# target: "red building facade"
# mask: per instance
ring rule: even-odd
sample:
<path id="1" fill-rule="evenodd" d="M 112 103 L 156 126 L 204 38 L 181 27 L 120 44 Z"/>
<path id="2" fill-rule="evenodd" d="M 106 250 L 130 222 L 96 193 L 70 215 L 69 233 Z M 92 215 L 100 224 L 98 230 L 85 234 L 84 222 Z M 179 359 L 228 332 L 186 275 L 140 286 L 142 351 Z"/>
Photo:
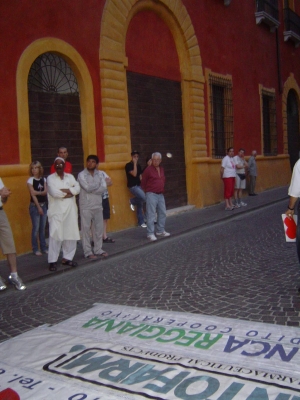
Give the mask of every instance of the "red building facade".
<path id="1" fill-rule="evenodd" d="M 58 145 L 68 146 L 71 161 L 80 171 L 88 154 L 97 153 L 101 160 L 101 166 L 114 180 L 109 194 L 115 211 L 110 222 L 111 231 L 134 225 L 134 216 L 128 212 L 128 196 L 124 168 L 133 147 L 141 152 L 141 162 L 153 151 L 172 152 L 173 159 L 163 159 L 167 174 L 167 208 L 179 207 L 188 204 L 202 207 L 222 200 L 222 186 L 219 176 L 220 160 L 229 146 L 246 148 L 246 156 L 254 149 L 258 152 L 258 191 L 287 184 L 290 178 L 291 166 L 299 156 L 300 144 L 299 134 L 300 30 L 300 1 L 266 0 L 249 1 L 227 0 L 101 0 L 95 1 L 45 0 L 34 7 L 14 0 L 0 4 L 2 19 L 0 31 L 1 43 L 0 108 L 1 112 L 0 129 L 2 148 L 0 154 L 0 176 L 13 193 L 6 209 L 11 219 L 19 253 L 30 250 L 30 225 L 26 184 L 29 163 L 37 157 L 47 169 L 55 157 Z M 34 63 L 41 85 L 32 84 Z M 53 68 L 61 70 L 56 79 L 52 79 Z M 62 73 L 67 84 L 60 85 Z"/>

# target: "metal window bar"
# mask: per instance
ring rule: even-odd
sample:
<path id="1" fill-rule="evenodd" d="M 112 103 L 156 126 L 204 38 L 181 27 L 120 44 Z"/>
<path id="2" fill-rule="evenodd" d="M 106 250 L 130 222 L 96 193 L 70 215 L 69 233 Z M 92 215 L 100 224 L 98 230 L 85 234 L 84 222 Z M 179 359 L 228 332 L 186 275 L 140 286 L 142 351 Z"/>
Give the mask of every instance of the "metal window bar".
<path id="1" fill-rule="evenodd" d="M 262 93 L 262 106 L 263 128 L 263 147 L 264 145 L 263 151 L 265 156 L 277 155 L 278 150 L 277 149 L 277 131 L 276 116 L 276 112 L 275 95 L 271 95 L 268 93 Z"/>
<path id="2" fill-rule="evenodd" d="M 44 53 L 34 61 L 31 67 L 28 78 L 28 90 L 31 91 L 46 92 L 50 93 L 69 94 L 79 95 L 77 80 L 71 68 L 64 59 L 52 53 Z"/>
<path id="3" fill-rule="evenodd" d="M 209 79 L 210 90 L 211 120 L 211 125 L 212 129 L 211 133 L 212 153 L 212 158 L 222 158 L 226 153 L 226 148 L 233 146 L 233 113 L 232 90 L 232 84 L 230 80 L 212 76 Z"/>
<path id="4" fill-rule="evenodd" d="M 300 16 L 297 14 L 291 9 L 287 7 L 287 8 L 284 9 L 284 17 L 285 27 L 285 31 L 291 31 L 300 36 Z"/>
<path id="5" fill-rule="evenodd" d="M 256 0 L 256 4 L 257 12 L 262 12 L 262 11 L 269 15 L 278 21 L 279 19 L 278 0 Z"/>

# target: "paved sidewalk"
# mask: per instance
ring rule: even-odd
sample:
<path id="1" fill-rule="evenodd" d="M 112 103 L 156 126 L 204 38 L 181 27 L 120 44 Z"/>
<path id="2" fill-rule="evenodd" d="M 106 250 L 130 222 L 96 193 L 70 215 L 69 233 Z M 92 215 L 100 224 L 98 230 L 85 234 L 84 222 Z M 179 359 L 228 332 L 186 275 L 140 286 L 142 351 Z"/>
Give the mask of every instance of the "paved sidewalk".
<path id="1" fill-rule="evenodd" d="M 288 186 L 271 189 L 261 193 L 257 196 L 249 197 L 244 197 L 243 200 L 248 205 L 232 211 L 224 211 L 224 202 L 208 207 L 201 209 L 194 209 L 183 212 L 179 209 L 173 210 L 168 210 L 168 216 L 166 224 L 166 230 L 175 236 L 212 223 L 231 219 L 238 214 L 245 213 L 270 205 L 288 198 Z M 109 253 L 109 259 L 113 256 L 129 252 L 133 249 L 143 246 L 156 244 L 148 241 L 146 237 L 146 229 L 136 227 L 108 234 L 115 239 L 115 244 L 104 244 L 103 249 Z M 18 271 L 24 282 L 29 282 L 37 279 L 41 279 L 53 274 L 62 273 L 70 269 L 70 267 L 66 267 L 59 264 L 57 273 L 48 271 L 47 255 L 37 257 L 31 253 L 22 255 L 18 256 Z M 93 262 L 84 258 L 81 243 L 78 241 L 78 248 L 74 260 L 79 264 L 77 268 L 81 268 L 90 263 Z M 0 274 L 5 280 L 8 274 L 8 269 L 6 261 L 0 261 Z M 284 206 L 282 212 L 286 210 Z M 129 208 L 127 212 L 131 212 Z"/>

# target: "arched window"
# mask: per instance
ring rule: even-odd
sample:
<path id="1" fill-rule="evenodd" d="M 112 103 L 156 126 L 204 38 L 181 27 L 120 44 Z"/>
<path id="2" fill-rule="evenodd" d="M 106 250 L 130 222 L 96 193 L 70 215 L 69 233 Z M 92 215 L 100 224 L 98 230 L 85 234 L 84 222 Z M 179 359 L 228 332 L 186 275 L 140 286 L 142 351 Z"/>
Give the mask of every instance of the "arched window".
<path id="1" fill-rule="evenodd" d="M 44 166 L 46 175 L 50 173 L 50 168 L 57 153 L 59 147 L 67 147 L 69 155 L 69 160 L 73 166 L 73 173 L 76 175 L 83 168 L 83 151 L 81 127 L 81 113 L 77 80 L 71 68 L 63 58 L 53 53 L 44 53 L 35 59 L 30 69 L 28 80 L 28 92 L 31 148 L 32 160 L 39 160 Z"/>
<path id="2" fill-rule="evenodd" d="M 31 67 L 28 79 L 28 90 L 31 91 L 74 94 L 79 96 L 77 80 L 72 70 L 64 59 L 52 53 L 44 53 L 35 60 Z"/>

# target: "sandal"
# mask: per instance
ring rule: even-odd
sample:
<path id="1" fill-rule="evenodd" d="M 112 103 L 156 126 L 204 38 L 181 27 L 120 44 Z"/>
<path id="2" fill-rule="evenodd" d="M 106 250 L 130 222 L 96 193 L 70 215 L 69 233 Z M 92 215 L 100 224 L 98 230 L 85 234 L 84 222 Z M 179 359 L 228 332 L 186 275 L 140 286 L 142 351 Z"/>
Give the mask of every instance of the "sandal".
<path id="1" fill-rule="evenodd" d="M 103 242 L 106 243 L 115 243 L 115 240 L 112 238 L 108 237 L 105 239 L 103 239 Z"/>
<path id="2" fill-rule="evenodd" d="M 49 263 L 49 270 L 52 271 L 57 271 L 57 264 L 55 263 Z"/>
<path id="3" fill-rule="evenodd" d="M 86 257 L 86 258 L 90 260 L 97 260 L 98 258 L 96 255 L 92 254 Z"/>
<path id="4" fill-rule="evenodd" d="M 99 254 L 97 254 L 97 256 L 105 258 L 108 257 L 108 253 L 104 251 L 103 253 Z"/>
<path id="5" fill-rule="evenodd" d="M 62 265 L 67 265 L 73 267 L 77 267 L 78 265 L 77 263 L 70 260 L 65 260 L 64 258 L 61 262 Z"/>

